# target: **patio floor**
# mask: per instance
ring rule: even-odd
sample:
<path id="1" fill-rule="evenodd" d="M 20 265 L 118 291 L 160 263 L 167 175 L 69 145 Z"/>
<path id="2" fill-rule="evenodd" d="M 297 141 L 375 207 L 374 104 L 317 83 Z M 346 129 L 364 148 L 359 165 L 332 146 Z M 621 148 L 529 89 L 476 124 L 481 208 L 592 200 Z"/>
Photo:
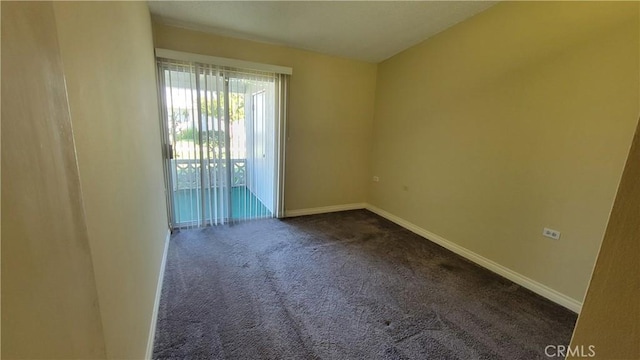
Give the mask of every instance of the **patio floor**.
<path id="1" fill-rule="evenodd" d="M 232 205 L 232 219 L 236 220 L 256 218 L 271 217 L 271 213 L 257 197 L 245 186 L 232 187 L 231 195 Z M 200 198 L 200 191 L 195 189 L 189 190 L 179 190 L 174 192 L 174 200 L 176 216 L 176 224 L 196 222 L 201 211 Z M 205 205 L 205 214 L 208 219 L 210 212 L 210 207 Z"/>

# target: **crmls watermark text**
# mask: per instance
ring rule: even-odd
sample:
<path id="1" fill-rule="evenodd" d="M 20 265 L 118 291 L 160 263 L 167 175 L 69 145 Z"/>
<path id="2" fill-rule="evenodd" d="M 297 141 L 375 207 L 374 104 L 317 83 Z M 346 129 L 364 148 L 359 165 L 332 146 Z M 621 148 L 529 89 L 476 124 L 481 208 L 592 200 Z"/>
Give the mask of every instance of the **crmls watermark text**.
<path id="1" fill-rule="evenodd" d="M 564 358 L 569 356 L 574 357 L 581 357 L 588 358 L 595 357 L 596 353 L 595 349 L 595 345 L 584 346 L 584 345 L 569 346 L 565 345 L 547 345 L 545 348 L 545 355 L 550 358 L 557 357 Z"/>

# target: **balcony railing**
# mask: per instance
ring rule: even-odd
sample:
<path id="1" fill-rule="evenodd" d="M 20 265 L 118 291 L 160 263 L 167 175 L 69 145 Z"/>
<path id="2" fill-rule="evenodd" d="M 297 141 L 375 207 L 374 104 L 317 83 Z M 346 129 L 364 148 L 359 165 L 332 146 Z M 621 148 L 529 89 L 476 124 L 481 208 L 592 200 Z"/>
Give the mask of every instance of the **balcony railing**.
<path id="1" fill-rule="evenodd" d="M 201 187 L 201 162 L 197 159 L 172 159 L 172 170 L 173 190 L 195 189 Z M 226 160 L 213 160 L 205 163 L 204 176 L 204 187 L 227 186 L 226 164 Z M 233 169 L 231 178 L 232 186 L 246 186 L 246 159 L 231 159 L 232 170 Z"/>

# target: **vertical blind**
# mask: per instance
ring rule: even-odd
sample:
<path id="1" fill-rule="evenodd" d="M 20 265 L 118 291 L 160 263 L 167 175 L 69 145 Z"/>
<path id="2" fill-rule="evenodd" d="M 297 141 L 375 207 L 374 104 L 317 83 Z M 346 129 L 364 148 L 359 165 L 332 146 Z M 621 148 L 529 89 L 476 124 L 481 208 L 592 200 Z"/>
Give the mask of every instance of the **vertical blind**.
<path id="1" fill-rule="evenodd" d="M 160 96 L 162 102 L 163 136 L 166 146 L 165 176 L 168 190 L 168 204 L 170 208 L 174 227 L 196 227 L 241 221 L 249 219 L 282 216 L 283 210 L 284 136 L 284 124 L 286 112 L 287 75 L 269 72 L 234 68 L 225 66 L 157 57 Z"/>

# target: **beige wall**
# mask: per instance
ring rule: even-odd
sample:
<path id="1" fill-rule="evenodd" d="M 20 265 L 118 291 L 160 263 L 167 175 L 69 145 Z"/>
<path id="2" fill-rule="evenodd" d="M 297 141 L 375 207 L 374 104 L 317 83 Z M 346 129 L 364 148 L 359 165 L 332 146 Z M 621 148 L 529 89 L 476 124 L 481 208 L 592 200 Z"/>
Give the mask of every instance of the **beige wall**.
<path id="1" fill-rule="evenodd" d="M 139 359 L 145 356 L 158 278 L 167 230 L 161 153 L 159 120 L 150 16 L 145 2 L 56 2 L 54 6 L 67 83 L 72 120 L 76 141 L 79 171 L 84 200 L 89 238 L 94 266 L 108 358 L 126 359 Z"/>
<path id="2" fill-rule="evenodd" d="M 92 359 L 105 357 L 105 350 L 96 287 L 83 208 L 62 64 L 57 39 L 54 13 L 51 3 L 19 3 L 2 2 L 2 218 L 2 358 Z"/>
<path id="3" fill-rule="evenodd" d="M 2 358 L 99 358 L 140 359 L 146 354 L 157 283 L 167 231 L 151 24 L 146 2 L 64 3 L 12 3 L 2 2 L 2 194 Z"/>
<path id="4" fill-rule="evenodd" d="M 371 175 L 380 176 L 380 183 L 370 183 L 370 203 L 572 298 L 582 301 L 603 235 L 639 112 L 639 64 L 638 3 L 509 2 L 500 4 L 378 65 Z M 541 236 L 543 226 L 562 231 L 561 239 L 556 241 Z"/>
<path id="5" fill-rule="evenodd" d="M 1 217 L 1 205 L 0 208 L 0 265 L 1 263 L 1 247 L 2 239 L 1 222 L 2 224 Z M 1 328 L 1 324 L 0 327 L 0 359 L 2 355 L 1 337 L 2 339 L 1 332 L 2 334 Z M 0 168 L 0 199 L 2 198 L 1 193 L 1 165 Z M 0 6 L 0 27 L 1 29 L 1 22 L 2 6 Z M 1 123 L 0 125 L 0 145 L 1 143 Z M 1 299 L 0 301 L 0 315 L 2 311 L 1 308 Z M 0 45 L 0 60 L 1 58 L 1 53 L 2 55 L 1 47 Z M 1 278 L 1 265 L 0 267 L 0 280 Z M 1 100 L 0 102 L 0 114 L 1 112 Z M 0 147 L 0 159 L 1 157 L 1 145 Z M 1 288 L 0 290 L 0 300 L 1 298 Z M 1 73 L 0 75 L 0 84 L 1 82 Z M 0 100 L 1 98 L 1 89 L 0 91 Z M 0 37 L 2 31 L 0 30 Z M 0 69 L 1 67 L 1 60 L 0 62 Z M 0 118 L 1 120 L 1 115 Z"/>
<path id="6" fill-rule="evenodd" d="M 369 177 L 369 163 L 371 127 L 373 117 L 376 71 L 376 65 L 363 62 L 328 56 L 306 51 L 254 42 L 223 37 L 154 23 L 154 38 L 156 47 L 202 54 L 293 67 L 293 73 L 291 77 L 285 186 L 285 210 L 294 210 L 342 204 L 366 202 L 366 182 Z"/>
<path id="7" fill-rule="evenodd" d="M 572 349 L 580 348 L 588 352 L 590 346 L 594 346 L 595 359 L 640 359 L 640 308 L 640 264 L 638 260 L 640 252 L 640 223 L 637 218 L 640 212 L 640 128 L 638 128 L 628 158 L 592 278 L 571 344 Z"/>

